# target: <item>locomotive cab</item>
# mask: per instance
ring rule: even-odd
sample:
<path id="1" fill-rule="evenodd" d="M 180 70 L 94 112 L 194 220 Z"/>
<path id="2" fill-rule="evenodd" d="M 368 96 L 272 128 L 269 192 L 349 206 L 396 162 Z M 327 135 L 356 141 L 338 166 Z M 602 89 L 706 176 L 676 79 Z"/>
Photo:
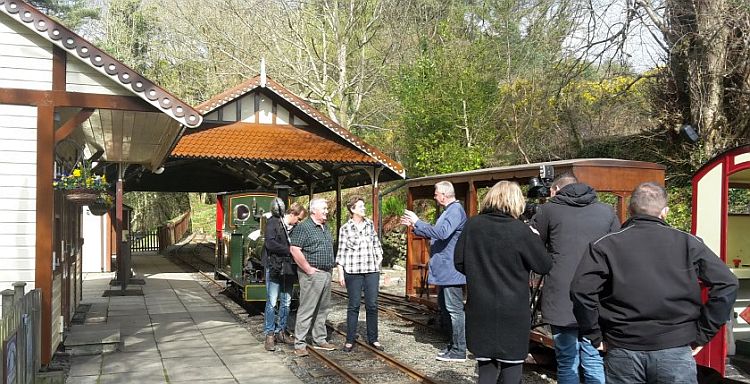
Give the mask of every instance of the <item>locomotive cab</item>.
<path id="1" fill-rule="evenodd" d="M 265 283 L 265 271 L 262 265 L 261 260 L 264 239 L 263 234 L 267 217 L 267 208 L 276 195 L 272 193 L 262 192 L 241 192 L 217 195 L 217 219 L 216 276 L 227 281 L 229 286 L 241 290 L 244 301 L 259 302 L 265 301 L 266 296 Z"/>
<path id="2" fill-rule="evenodd" d="M 265 269 L 261 261 L 264 243 L 264 234 L 267 221 L 271 216 L 270 207 L 272 200 L 278 196 L 274 193 L 253 191 L 228 193 L 217 195 L 217 239 L 215 253 L 215 278 L 227 281 L 227 289 L 236 290 L 246 302 L 266 302 Z M 294 301 L 298 298 L 299 286 L 295 284 L 292 296 Z M 280 189 L 278 195 L 283 200 L 287 199 L 286 190 Z"/>

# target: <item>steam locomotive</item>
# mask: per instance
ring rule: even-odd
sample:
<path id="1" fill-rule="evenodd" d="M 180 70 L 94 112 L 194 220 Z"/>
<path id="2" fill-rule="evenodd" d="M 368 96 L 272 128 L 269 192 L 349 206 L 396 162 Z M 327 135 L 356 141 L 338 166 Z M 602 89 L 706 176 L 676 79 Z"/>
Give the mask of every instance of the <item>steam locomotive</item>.
<path id="1" fill-rule="evenodd" d="M 263 248 L 265 227 L 267 220 L 272 216 L 269 209 L 274 198 L 279 197 L 288 205 L 288 198 L 282 187 L 276 193 L 255 191 L 226 193 L 217 195 L 215 271 L 216 279 L 226 280 L 228 289 L 239 291 L 244 301 L 249 302 L 264 302 L 266 298 L 265 277 L 265 270 L 261 262 Z M 298 297 L 296 285 L 293 298 Z"/>

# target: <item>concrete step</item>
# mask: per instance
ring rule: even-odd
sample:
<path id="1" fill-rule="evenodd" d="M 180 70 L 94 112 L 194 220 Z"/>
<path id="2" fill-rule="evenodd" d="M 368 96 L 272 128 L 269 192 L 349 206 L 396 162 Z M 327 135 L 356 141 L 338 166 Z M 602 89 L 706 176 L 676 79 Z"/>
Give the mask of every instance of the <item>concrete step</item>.
<path id="1" fill-rule="evenodd" d="M 88 355 L 96 355 L 104 353 L 113 352 L 121 349 L 121 338 L 119 326 L 111 324 L 88 324 L 84 325 L 72 325 L 64 341 L 66 352 L 73 356 Z"/>

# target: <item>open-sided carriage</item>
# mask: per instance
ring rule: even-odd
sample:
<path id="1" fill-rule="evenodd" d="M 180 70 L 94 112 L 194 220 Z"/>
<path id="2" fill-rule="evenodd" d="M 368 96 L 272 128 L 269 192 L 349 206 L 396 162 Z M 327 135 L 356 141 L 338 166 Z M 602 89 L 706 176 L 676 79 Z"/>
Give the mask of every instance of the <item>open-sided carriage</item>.
<path id="1" fill-rule="evenodd" d="M 515 181 L 527 190 L 530 197 L 529 205 L 542 202 L 554 175 L 572 171 L 581 182 L 589 184 L 601 194 L 609 195 L 609 202 L 613 204 L 620 220 L 624 221 L 627 215 L 627 200 L 634 187 L 643 182 L 654 181 L 664 185 L 665 167 L 654 163 L 614 159 L 574 159 L 539 163 L 508 166 L 417 178 L 408 181 L 407 208 L 413 210 L 419 200 L 433 200 L 434 183 L 445 180 L 453 183 L 457 198 L 462 204 L 468 215 L 472 216 L 478 213 L 480 200 L 484 191 L 499 181 L 504 180 Z M 427 285 L 427 271 L 429 259 L 429 239 L 417 236 L 410 231 L 407 236 L 406 287 L 406 295 L 411 300 L 435 306 L 437 298 L 435 287 Z M 531 333 L 532 340 L 549 347 L 553 345 L 551 335 L 541 322 L 537 305 L 542 281 L 533 275 L 529 280 L 533 300 L 530 304 L 536 320 Z M 440 207 L 435 203 L 437 217 Z"/>

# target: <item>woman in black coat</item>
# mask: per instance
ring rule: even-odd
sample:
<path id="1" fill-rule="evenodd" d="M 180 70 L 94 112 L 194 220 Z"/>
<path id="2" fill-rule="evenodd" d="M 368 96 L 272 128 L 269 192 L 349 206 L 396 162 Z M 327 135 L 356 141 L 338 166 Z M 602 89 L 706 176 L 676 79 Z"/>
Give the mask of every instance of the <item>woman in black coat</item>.
<path id="1" fill-rule="evenodd" d="M 480 214 L 468 220 L 456 246 L 454 261 L 457 270 L 466 275 L 468 295 L 466 305 L 466 336 L 468 349 L 477 357 L 479 377 L 478 384 L 490 383 L 495 384 L 501 375 L 505 384 L 521 382 L 522 364 L 527 355 L 531 320 L 529 304 L 529 271 L 544 274 L 552 268 L 552 261 L 538 235 L 518 218 L 524 210 L 525 202 L 521 189 L 516 182 L 500 181 L 492 187 L 483 200 Z"/>

